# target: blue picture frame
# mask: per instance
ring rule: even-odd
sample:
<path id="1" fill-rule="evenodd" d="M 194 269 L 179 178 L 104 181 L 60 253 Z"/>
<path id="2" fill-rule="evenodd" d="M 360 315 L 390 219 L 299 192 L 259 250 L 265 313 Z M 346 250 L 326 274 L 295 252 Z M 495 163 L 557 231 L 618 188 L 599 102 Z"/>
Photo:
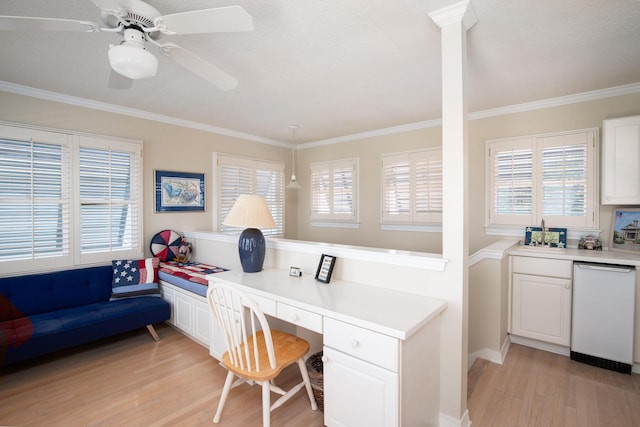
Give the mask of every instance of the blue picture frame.
<path id="1" fill-rule="evenodd" d="M 171 171 L 155 170 L 155 212 L 162 212 L 203 211 L 205 211 L 205 174 L 200 173 L 177 172 Z"/>

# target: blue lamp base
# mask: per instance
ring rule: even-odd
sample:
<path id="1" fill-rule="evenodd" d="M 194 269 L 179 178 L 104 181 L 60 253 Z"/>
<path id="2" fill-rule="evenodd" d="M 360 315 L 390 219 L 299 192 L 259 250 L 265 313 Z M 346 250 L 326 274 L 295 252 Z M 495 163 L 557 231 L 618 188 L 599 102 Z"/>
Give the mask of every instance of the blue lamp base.
<path id="1" fill-rule="evenodd" d="M 262 271 L 266 248 L 264 236 L 260 230 L 255 228 L 247 228 L 241 233 L 238 245 L 240 260 L 243 271 L 249 273 Z"/>

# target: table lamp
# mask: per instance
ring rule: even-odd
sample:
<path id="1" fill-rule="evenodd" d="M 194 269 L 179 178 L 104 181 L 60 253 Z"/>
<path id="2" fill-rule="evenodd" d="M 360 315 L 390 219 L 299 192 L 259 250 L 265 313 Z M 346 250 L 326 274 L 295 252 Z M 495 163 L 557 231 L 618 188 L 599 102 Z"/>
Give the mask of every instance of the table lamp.
<path id="1" fill-rule="evenodd" d="M 264 198 L 258 195 L 240 195 L 225 219 L 222 224 L 230 226 L 247 227 L 240 235 L 238 246 L 241 264 L 244 272 L 258 272 L 262 270 L 266 249 L 265 240 L 262 232 L 257 228 L 274 228 L 276 225 Z"/>

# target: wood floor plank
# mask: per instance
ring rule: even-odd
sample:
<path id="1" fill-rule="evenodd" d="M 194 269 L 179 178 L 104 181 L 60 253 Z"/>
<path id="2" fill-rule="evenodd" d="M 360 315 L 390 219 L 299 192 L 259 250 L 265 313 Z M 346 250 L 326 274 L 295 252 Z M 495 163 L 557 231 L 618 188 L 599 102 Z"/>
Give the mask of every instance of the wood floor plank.
<path id="1" fill-rule="evenodd" d="M 208 350 L 169 326 L 159 325 L 156 330 L 162 339 L 155 343 L 144 329 L 41 358 L 5 369 L 0 378 L 0 425 L 27 426 L 178 426 L 210 426 L 227 372 L 208 354 Z M 261 426 L 262 420 L 260 387 L 245 384 L 231 391 L 222 416 L 221 426 Z M 272 413 L 272 426 L 298 425 L 314 427 L 323 425 L 323 412 L 312 411 L 306 393 L 298 393 L 295 397 Z M 301 380 L 298 370 L 285 371 L 276 382 L 285 388 Z"/>
<path id="2" fill-rule="evenodd" d="M 640 374 L 626 375 L 572 361 L 568 357 L 518 345 L 512 343 L 503 366 L 488 362 L 477 374 L 472 392 L 468 396 L 468 408 L 473 427 L 553 426 L 564 427 L 614 426 L 629 427 L 640 427 Z"/>
<path id="3" fill-rule="evenodd" d="M 144 329 L 42 358 L 7 369 L 0 375 L 0 425 L 38 426 L 71 425 L 94 426 L 210 426 L 227 372 L 208 353 L 206 349 L 170 327 L 161 325 L 157 328 L 162 340 L 155 343 Z M 554 426 L 571 427 L 605 426 L 640 427 L 640 374 L 625 375 L 575 362 L 566 357 L 512 344 L 503 365 L 479 360 L 471 368 L 468 381 L 468 409 L 474 427 Z M 244 384 L 231 391 L 222 416 L 221 426 L 261 426 L 261 392 L 259 388 Z M 311 410 L 306 394 L 300 393 L 272 413 L 272 426 L 323 426 L 323 412 Z M 300 380 L 298 369 L 288 369 L 278 381 L 284 388 Z"/>

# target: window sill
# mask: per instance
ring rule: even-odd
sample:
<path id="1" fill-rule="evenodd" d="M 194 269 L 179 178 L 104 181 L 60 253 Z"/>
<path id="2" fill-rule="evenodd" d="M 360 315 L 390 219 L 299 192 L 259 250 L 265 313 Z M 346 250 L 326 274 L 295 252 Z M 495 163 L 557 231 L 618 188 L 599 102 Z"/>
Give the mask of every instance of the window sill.
<path id="1" fill-rule="evenodd" d="M 353 229 L 359 229 L 361 223 L 357 222 L 350 222 L 328 221 L 311 221 L 311 226 L 314 227 L 336 228 Z"/>
<path id="2" fill-rule="evenodd" d="M 385 223 L 380 223 L 380 229 L 384 231 L 397 231 L 420 232 L 427 232 L 431 233 L 442 232 L 442 224 L 407 224 Z"/>

